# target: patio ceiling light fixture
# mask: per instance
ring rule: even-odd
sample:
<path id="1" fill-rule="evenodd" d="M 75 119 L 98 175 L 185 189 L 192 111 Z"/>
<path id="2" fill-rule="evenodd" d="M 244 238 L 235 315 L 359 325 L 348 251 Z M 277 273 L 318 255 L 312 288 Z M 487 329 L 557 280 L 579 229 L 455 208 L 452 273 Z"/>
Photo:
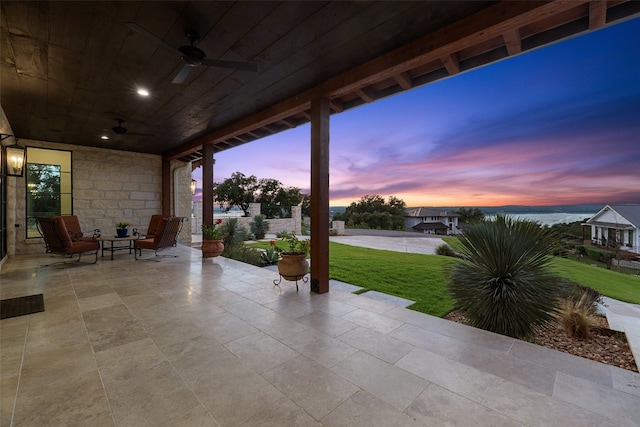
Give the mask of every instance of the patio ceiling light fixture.
<path id="1" fill-rule="evenodd" d="M 4 134 L 0 134 L 1 138 L 0 141 L 13 136 L 15 143 L 5 148 L 6 158 L 6 175 L 11 176 L 22 177 L 24 173 L 24 169 L 26 149 L 17 143 L 17 139 L 14 135 Z"/>

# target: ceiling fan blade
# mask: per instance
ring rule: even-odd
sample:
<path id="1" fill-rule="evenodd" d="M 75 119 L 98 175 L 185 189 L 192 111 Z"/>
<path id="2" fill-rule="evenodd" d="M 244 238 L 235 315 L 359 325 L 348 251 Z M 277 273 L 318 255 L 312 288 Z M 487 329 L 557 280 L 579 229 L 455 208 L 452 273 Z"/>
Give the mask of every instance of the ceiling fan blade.
<path id="1" fill-rule="evenodd" d="M 128 132 L 127 131 L 126 135 L 135 136 L 153 137 L 157 135 L 154 134 L 140 133 Z"/>
<path id="2" fill-rule="evenodd" d="M 131 29 L 158 43 L 163 45 L 168 48 L 178 52 L 180 54 L 182 54 L 177 48 L 171 45 L 167 42 L 143 28 L 133 22 L 127 22 L 126 25 Z"/>
<path id="3" fill-rule="evenodd" d="M 172 81 L 172 83 L 177 84 L 183 84 L 190 72 L 193 67 L 189 65 L 184 65 L 180 72 L 176 75 Z"/>
<path id="4" fill-rule="evenodd" d="M 256 63 L 243 62 L 233 61 L 215 60 L 209 59 L 202 60 L 202 65 L 218 67 L 246 71 L 257 72 L 258 68 Z"/>

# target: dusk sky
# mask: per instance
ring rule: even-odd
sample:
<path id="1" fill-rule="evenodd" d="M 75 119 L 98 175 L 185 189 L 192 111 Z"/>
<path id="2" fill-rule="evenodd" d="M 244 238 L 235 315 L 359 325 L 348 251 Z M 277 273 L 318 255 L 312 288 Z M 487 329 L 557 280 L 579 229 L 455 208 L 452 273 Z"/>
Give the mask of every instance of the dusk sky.
<path id="1" fill-rule="evenodd" d="M 330 126 L 330 206 L 348 205 L 366 195 L 394 196 L 403 199 L 408 206 L 487 206 L 640 203 L 640 19 L 635 19 L 442 80 L 332 116 Z M 310 126 L 306 125 L 216 154 L 213 180 L 220 182 L 235 172 L 280 180 L 285 186 L 296 186 L 308 194 L 310 186 Z M 194 171 L 194 178 L 201 180 L 200 168 Z"/>

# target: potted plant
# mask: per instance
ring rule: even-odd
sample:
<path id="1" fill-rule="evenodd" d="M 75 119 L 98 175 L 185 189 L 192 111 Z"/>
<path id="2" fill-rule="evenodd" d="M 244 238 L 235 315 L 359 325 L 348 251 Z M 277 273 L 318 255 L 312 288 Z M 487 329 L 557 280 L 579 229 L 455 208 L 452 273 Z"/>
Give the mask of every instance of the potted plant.
<path id="1" fill-rule="evenodd" d="M 210 257 L 218 257 L 224 250 L 224 245 L 222 241 L 222 236 L 218 226 L 222 223 L 222 219 L 217 219 L 212 225 L 204 224 L 201 227 L 203 235 L 202 248 L 203 259 Z"/>
<path id="2" fill-rule="evenodd" d="M 127 229 L 130 224 L 126 222 L 117 222 L 116 227 L 117 237 L 121 238 L 129 236 L 128 235 L 128 229 Z"/>
<path id="3" fill-rule="evenodd" d="M 280 245 L 273 240 L 269 244 L 279 252 L 281 258 L 277 265 L 279 273 L 284 279 L 291 281 L 296 281 L 303 278 L 308 272 L 309 264 L 306 259 L 310 251 L 310 239 L 299 239 L 293 232 L 282 235 Z"/>

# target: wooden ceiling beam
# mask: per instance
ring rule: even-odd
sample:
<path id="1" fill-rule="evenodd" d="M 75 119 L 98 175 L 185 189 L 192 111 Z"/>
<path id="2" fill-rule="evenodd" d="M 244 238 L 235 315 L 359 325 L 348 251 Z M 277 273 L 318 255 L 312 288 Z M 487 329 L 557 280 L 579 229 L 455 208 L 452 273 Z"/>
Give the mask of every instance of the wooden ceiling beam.
<path id="1" fill-rule="evenodd" d="M 261 128 L 267 131 L 267 132 L 271 134 L 275 134 L 279 132 L 278 131 L 271 128 L 270 126 L 266 125 Z"/>
<path id="2" fill-rule="evenodd" d="M 357 95 L 367 103 L 372 103 L 375 99 L 375 95 L 373 91 L 369 88 L 363 88 L 359 89 L 356 89 L 355 92 Z"/>
<path id="3" fill-rule="evenodd" d="M 573 9 L 579 8 L 588 3 L 588 0 L 571 0 L 573 1 L 519 2 L 503 1 L 402 47 L 341 74 L 286 100 L 245 118 L 231 125 L 208 133 L 162 156 L 169 159 L 182 157 L 190 152 L 201 149 L 204 143 L 217 141 L 254 130 L 296 114 L 310 117 L 307 112 L 312 100 L 331 96 L 334 111 L 336 98 L 352 93 L 361 88 L 398 75 L 424 64 L 447 57 L 458 51 L 519 29 L 524 26 Z"/>
<path id="4" fill-rule="evenodd" d="M 407 90 L 412 88 L 413 86 L 412 80 L 409 74 L 405 72 L 400 73 L 396 74 L 395 75 L 394 73 L 393 78 L 403 90 Z"/>
<path id="5" fill-rule="evenodd" d="M 521 38 L 518 29 L 505 32 L 502 36 L 509 55 L 511 56 L 516 55 L 522 52 L 521 42 Z"/>
<path id="6" fill-rule="evenodd" d="M 289 119 L 284 119 L 277 121 L 280 123 L 291 129 L 297 127 L 297 123 L 292 119 L 288 118 Z"/>
<path id="7" fill-rule="evenodd" d="M 384 79 L 391 78 L 400 72 L 405 72 L 426 63 L 440 59 L 452 53 L 497 37 L 501 37 L 504 33 L 559 13 L 581 7 L 588 0 L 577 0 L 573 1 L 539 2 L 501 2 L 433 33 L 410 43 L 398 49 L 355 68 L 308 91 L 312 97 L 319 97 L 321 93 L 333 96 L 341 96 L 363 86 L 368 86 Z"/>
<path id="8" fill-rule="evenodd" d="M 594 0 L 589 2 L 589 29 L 594 30 L 598 29 L 604 26 L 606 22 L 607 8 L 607 0 Z"/>
<path id="9" fill-rule="evenodd" d="M 267 125 L 279 120 L 301 113 L 310 108 L 310 101 L 306 101 L 300 100 L 297 96 L 288 99 L 278 104 L 268 108 L 256 114 L 247 117 L 227 127 L 219 129 L 204 135 L 178 148 L 167 153 L 163 157 L 170 159 L 179 158 L 191 152 L 201 150 L 204 143 L 209 142 L 215 143 L 227 138 L 263 128 Z"/>
<path id="10" fill-rule="evenodd" d="M 451 53 L 453 54 L 446 55 L 441 58 L 441 60 L 449 75 L 454 75 L 460 73 L 460 68 L 459 61 L 455 53 Z"/>
<path id="11" fill-rule="evenodd" d="M 342 102 L 338 99 L 332 99 L 330 103 L 330 108 L 335 112 L 339 113 L 343 111 L 344 111 L 344 106 Z"/>
<path id="12" fill-rule="evenodd" d="M 241 143 L 243 144 L 247 142 L 247 140 L 246 140 L 240 136 L 234 136 L 233 139 L 237 140 Z"/>

